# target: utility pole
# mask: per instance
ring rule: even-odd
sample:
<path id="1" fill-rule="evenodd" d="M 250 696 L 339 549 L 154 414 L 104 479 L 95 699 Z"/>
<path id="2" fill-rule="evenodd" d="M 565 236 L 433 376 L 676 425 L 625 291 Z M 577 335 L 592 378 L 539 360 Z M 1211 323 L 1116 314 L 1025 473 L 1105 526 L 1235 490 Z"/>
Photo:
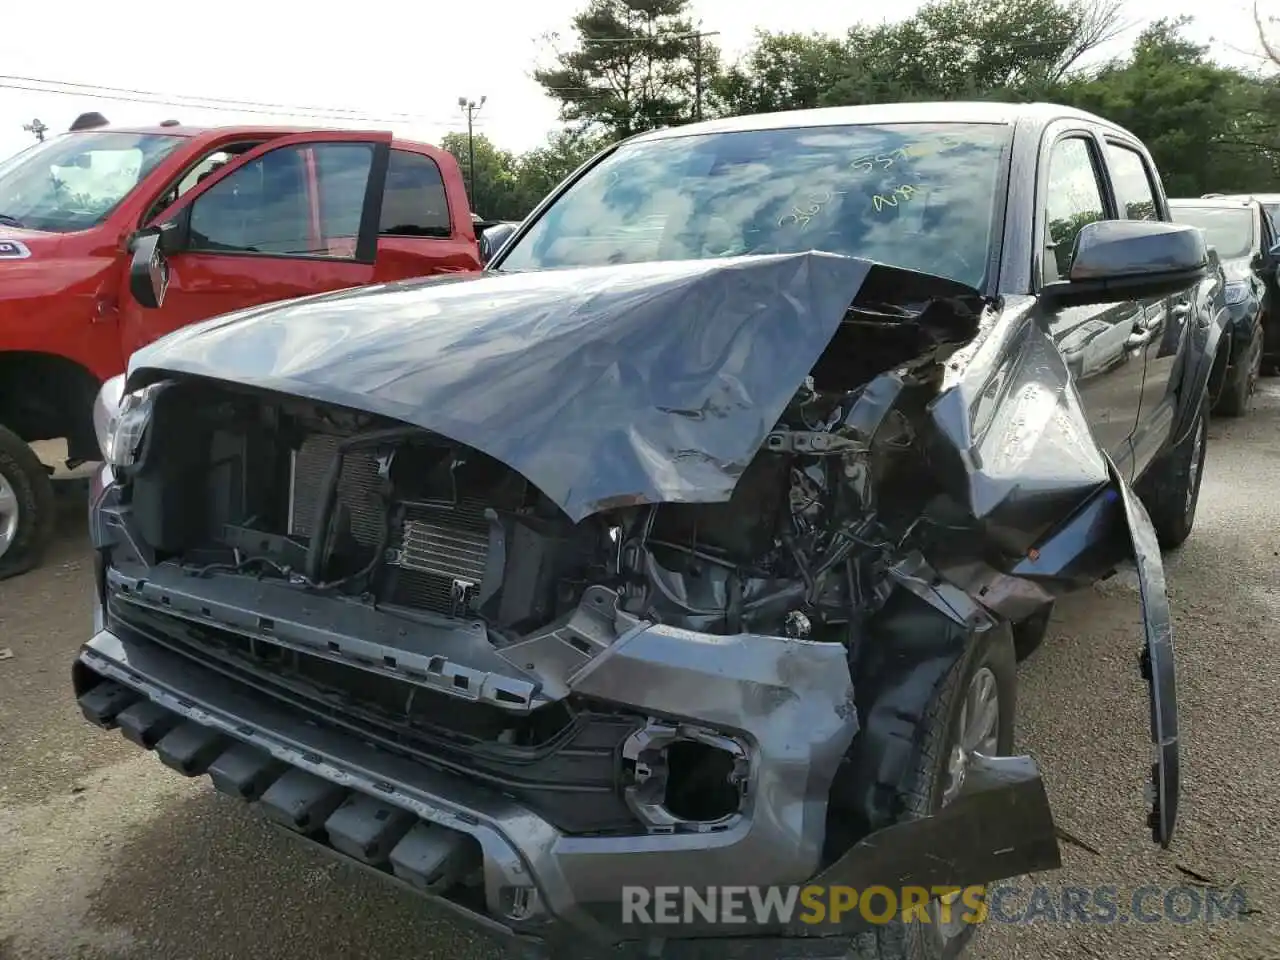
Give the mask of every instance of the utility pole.
<path id="1" fill-rule="evenodd" d="M 458 98 L 458 105 L 467 117 L 469 179 L 468 186 L 470 198 L 473 208 L 477 200 L 475 189 L 475 164 L 473 123 L 475 114 L 482 108 L 487 100 L 487 96 L 482 96 L 478 102 L 464 96 Z"/>
<path id="2" fill-rule="evenodd" d="M 689 35 L 695 40 L 694 57 L 695 101 L 694 107 L 695 113 L 695 120 L 699 121 L 703 119 L 703 74 L 702 51 L 702 41 L 704 37 L 719 35 L 719 31 L 710 31 L 704 32 L 700 31 Z"/>
<path id="3" fill-rule="evenodd" d="M 48 128 L 42 121 L 37 118 L 31 121 L 31 123 L 23 125 L 24 131 L 34 134 L 38 142 L 43 142 Z"/>

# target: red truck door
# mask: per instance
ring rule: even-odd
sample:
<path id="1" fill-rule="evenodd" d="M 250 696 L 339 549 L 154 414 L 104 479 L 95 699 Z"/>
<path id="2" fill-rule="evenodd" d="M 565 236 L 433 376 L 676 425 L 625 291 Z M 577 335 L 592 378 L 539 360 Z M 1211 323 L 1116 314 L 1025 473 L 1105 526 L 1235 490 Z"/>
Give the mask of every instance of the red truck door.
<path id="1" fill-rule="evenodd" d="M 378 229 L 391 133 L 332 131 L 316 131 L 276 138 L 244 154 L 195 187 L 148 226 L 172 222 L 172 247 L 167 252 L 171 279 L 161 307 L 145 309 L 129 294 L 126 262 L 120 313 L 122 345 L 126 356 L 155 339 L 191 323 L 245 307 L 371 283 L 377 254 Z"/>

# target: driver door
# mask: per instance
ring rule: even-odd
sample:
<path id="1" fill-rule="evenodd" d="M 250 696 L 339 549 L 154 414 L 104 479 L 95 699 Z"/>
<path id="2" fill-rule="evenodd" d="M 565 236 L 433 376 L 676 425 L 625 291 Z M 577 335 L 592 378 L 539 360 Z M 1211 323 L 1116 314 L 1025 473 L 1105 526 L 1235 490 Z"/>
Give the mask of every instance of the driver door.
<path id="1" fill-rule="evenodd" d="M 126 271 L 121 307 L 122 346 L 126 355 L 187 324 L 256 305 L 372 283 L 379 221 L 391 134 L 374 132 L 317 131 L 273 139 L 228 163 L 148 224 L 173 223 L 172 246 L 167 250 L 169 285 L 161 307 L 146 309 L 130 294 Z"/>

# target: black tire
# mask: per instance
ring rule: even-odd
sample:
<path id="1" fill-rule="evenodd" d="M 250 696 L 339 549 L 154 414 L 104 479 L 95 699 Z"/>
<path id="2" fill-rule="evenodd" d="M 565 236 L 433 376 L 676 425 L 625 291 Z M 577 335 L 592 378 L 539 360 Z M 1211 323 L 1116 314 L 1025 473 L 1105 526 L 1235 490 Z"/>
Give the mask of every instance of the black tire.
<path id="1" fill-rule="evenodd" d="M 1206 397 L 1201 396 L 1191 429 L 1184 438 L 1158 462 L 1151 467 L 1147 476 L 1142 479 L 1144 490 L 1143 500 L 1162 548 L 1173 549 L 1181 545 L 1189 536 L 1194 525 L 1207 447 L 1208 406 Z"/>
<path id="2" fill-rule="evenodd" d="M 993 674 L 998 695 L 997 755 L 1011 755 L 1013 751 L 1016 707 L 1016 663 L 1012 631 L 1004 624 L 976 636 L 973 643 L 940 684 L 918 731 L 916 761 L 902 792 L 906 820 L 930 815 L 940 809 L 948 780 L 948 761 L 958 733 L 962 708 L 971 683 L 984 667 Z M 864 960 L 950 960 L 962 953 L 978 927 L 963 923 L 955 935 L 945 940 L 937 923 L 904 923 L 898 919 L 860 935 L 849 955 Z M 965 909 L 957 904 L 956 911 Z"/>
<path id="3" fill-rule="evenodd" d="M 1224 386 L 1213 408 L 1213 413 L 1228 417 L 1240 417 L 1248 413 L 1261 369 L 1261 345 L 1257 344 L 1252 351 L 1247 363 L 1236 365 Z"/>
<path id="4" fill-rule="evenodd" d="M 38 564 L 45 548 L 52 537 L 56 518 L 54 492 L 48 470 L 27 444 L 11 431 L 0 425 L 0 497 L 11 491 L 17 506 L 17 522 L 14 534 L 6 547 L 0 543 L 0 581 L 28 571 Z M 4 534 L 5 515 L 0 515 L 0 535 Z"/>
<path id="5" fill-rule="evenodd" d="M 1038 649 L 1046 638 L 1053 608 L 1052 603 L 1043 610 L 1021 621 L 1011 624 L 1011 629 L 1016 659 L 1020 662 L 1024 661 Z"/>

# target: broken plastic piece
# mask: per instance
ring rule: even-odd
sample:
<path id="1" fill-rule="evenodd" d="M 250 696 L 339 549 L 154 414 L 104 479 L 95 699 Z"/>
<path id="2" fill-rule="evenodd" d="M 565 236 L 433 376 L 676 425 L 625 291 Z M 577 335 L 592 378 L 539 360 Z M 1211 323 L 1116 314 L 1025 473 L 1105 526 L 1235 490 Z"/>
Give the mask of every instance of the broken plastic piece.
<path id="1" fill-rule="evenodd" d="M 261 810 L 268 818 L 294 830 L 308 834 L 318 832 L 346 797 L 346 791 L 341 787 L 299 769 L 290 769 L 267 789 L 259 802 Z"/>
<path id="2" fill-rule="evenodd" d="M 225 746 L 225 738 L 215 729 L 189 720 L 177 726 L 157 742 L 156 751 L 161 762 L 185 776 L 192 777 L 203 774 Z"/>
<path id="3" fill-rule="evenodd" d="M 239 743 L 223 753 L 211 763 L 208 772 L 216 789 L 220 792 L 248 801 L 256 800 L 285 771 L 285 765 L 268 754 L 248 744 Z"/>
<path id="4" fill-rule="evenodd" d="M 176 726 L 180 720 L 179 716 L 150 700 L 144 700 L 133 704 L 120 712 L 116 719 L 123 735 L 132 742 L 148 750 L 153 749 L 161 738 Z"/>
<path id="5" fill-rule="evenodd" d="M 352 793 L 343 804 L 324 823 L 330 844 L 337 850 L 370 865 L 380 865 L 386 861 L 391 851 L 413 825 L 416 818 L 408 812 L 361 793 Z"/>
<path id="6" fill-rule="evenodd" d="M 391 851 L 390 860 L 395 876 L 421 890 L 436 892 L 449 888 L 459 881 L 469 869 L 480 864 L 479 850 L 472 839 L 461 833 L 431 824 L 418 822 Z"/>
<path id="7" fill-rule="evenodd" d="M 109 681 L 98 684 L 77 699 L 82 713 L 89 722 L 103 729 L 114 729 L 120 712 L 139 700 L 140 696 L 136 691 L 117 683 Z"/>

